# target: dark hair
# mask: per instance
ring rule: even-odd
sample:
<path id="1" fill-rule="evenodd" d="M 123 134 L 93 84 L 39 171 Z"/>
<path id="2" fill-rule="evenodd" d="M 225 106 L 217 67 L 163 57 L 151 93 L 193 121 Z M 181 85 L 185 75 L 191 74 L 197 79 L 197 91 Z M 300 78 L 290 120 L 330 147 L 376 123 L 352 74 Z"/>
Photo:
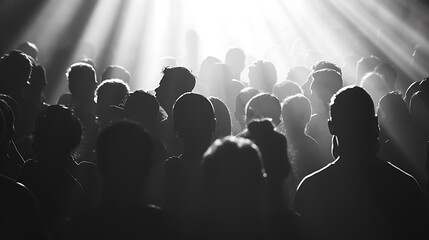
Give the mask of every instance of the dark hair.
<path id="1" fill-rule="evenodd" d="M 167 81 L 172 83 L 174 87 L 177 91 L 182 93 L 191 92 L 194 88 L 196 83 L 196 79 L 195 77 L 187 68 L 183 67 L 165 67 L 162 72 L 164 74 L 163 76 L 163 80 Z"/>
<path id="2" fill-rule="evenodd" d="M 156 120 L 158 116 L 160 106 L 155 96 L 154 96 L 148 92 L 141 90 L 136 90 L 136 91 L 128 95 L 124 105 L 124 109 L 127 113 L 128 114 L 133 114 L 140 111 L 145 112 L 147 117 L 151 119 Z"/>
<path id="3" fill-rule="evenodd" d="M 76 93 L 82 90 L 83 89 L 86 91 L 93 91 L 96 86 L 96 73 L 94 68 L 90 65 L 86 63 L 80 62 L 79 62 L 70 66 L 66 73 L 66 76 L 69 82 L 69 89 L 72 94 Z"/>
<path id="4" fill-rule="evenodd" d="M 119 79 L 125 82 L 126 83 L 130 83 L 131 79 L 131 75 L 124 67 L 117 65 L 111 65 L 107 67 L 106 68 L 101 75 L 101 79 L 102 81 L 110 79 Z"/>

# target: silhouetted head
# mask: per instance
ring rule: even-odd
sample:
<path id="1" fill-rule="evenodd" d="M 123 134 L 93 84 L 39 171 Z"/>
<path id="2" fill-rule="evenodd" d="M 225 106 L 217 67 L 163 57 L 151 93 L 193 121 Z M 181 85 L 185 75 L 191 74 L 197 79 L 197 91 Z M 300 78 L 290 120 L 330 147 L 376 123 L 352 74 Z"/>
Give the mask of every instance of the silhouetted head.
<path id="1" fill-rule="evenodd" d="M 132 93 L 127 97 L 124 107 L 127 117 L 138 122 L 143 123 L 153 123 L 157 120 L 160 106 L 158 102 L 155 97 L 151 94 L 145 91 L 141 90 L 137 90 Z"/>
<path id="2" fill-rule="evenodd" d="M 187 92 L 191 92 L 195 86 L 196 81 L 194 75 L 187 69 L 183 67 L 176 67 L 170 68 L 166 67 L 163 71 L 163 76 L 159 84 L 159 87 L 155 89 L 157 99 L 159 103 L 169 115 L 172 110 L 172 106 L 178 97 Z"/>
<path id="3" fill-rule="evenodd" d="M 123 104 L 129 92 L 129 88 L 127 84 L 123 81 L 120 79 L 110 79 L 102 82 L 97 88 L 95 92 L 96 92 L 97 106 L 98 109 L 103 108 L 105 108 L 111 105 L 119 106 Z"/>
<path id="4" fill-rule="evenodd" d="M 310 120 L 311 114 L 311 105 L 309 100 L 305 96 L 301 94 L 297 94 L 288 98 L 283 102 L 282 107 L 282 116 L 284 125 L 288 134 L 292 134 L 296 133 L 303 134 L 306 126 Z"/>
<path id="5" fill-rule="evenodd" d="M 332 99 L 330 106 L 330 112 L 331 118 L 328 122 L 330 133 L 338 138 L 338 142 L 341 149 L 339 151 L 340 154 L 354 154 L 358 155 L 363 154 L 375 154 L 377 150 L 376 143 L 379 132 L 377 118 L 374 112 L 374 105 L 370 96 L 363 88 L 355 86 L 341 89 Z"/>
<path id="6" fill-rule="evenodd" d="M 65 107 L 60 105 L 51 105 L 41 112 L 36 120 L 33 135 L 33 149 L 38 160 L 50 165 L 61 165 L 65 163 L 65 160 L 72 151 L 74 149 L 80 144 L 82 133 L 82 127 L 80 122 L 71 109 Z"/>
<path id="7" fill-rule="evenodd" d="M 240 80 L 240 76 L 242 71 L 244 70 L 245 64 L 245 58 L 246 58 L 245 54 L 243 50 L 239 48 L 232 48 L 227 51 L 225 58 L 225 64 L 227 64 L 231 69 L 233 73 L 233 78 L 239 80 Z"/>
<path id="8" fill-rule="evenodd" d="M 230 206 L 238 208 L 251 202 L 257 202 L 260 196 L 261 186 L 265 173 L 264 167 L 258 147 L 249 140 L 242 138 L 229 136 L 215 141 L 208 149 L 204 155 L 203 162 L 203 170 L 204 186 L 211 200 L 218 203 L 223 203 Z"/>
<path id="9" fill-rule="evenodd" d="M 340 67 L 333 63 L 328 61 L 318 61 L 312 68 L 313 72 L 324 69 L 329 69 L 337 71 L 340 75 L 341 77 L 342 75 L 342 69 Z"/>
<path id="10" fill-rule="evenodd" d="M 216 120 L 216 127 L 215 132 L 213 138 L 216 139 L 231 135 L 231 120 L 228 108 L 223 101 L 218 98 L 214 97 L 210 97 L 207 99 L 209 99 L 213 106 Z"/>
<path id="11" fill-rule="evenodd" d="M 249 75 L 248 73 L 250 86 L 258 89 L 262 91 L 262 92 L 271 93 L 273 92 L 273 86 L 276 84 L 277 80 L 277 72 L 275 67 L 273 63 L 266 61 L 265 61 L 260 60 L 255 62 L 250 66 L 249 67 Z"/>
<path id="12" fill-rule="evenodd" d="M 141 186 L 149 171 L 152 165 L 153 141 L 151 137 L 139 124 L 127 121 L 119 121 L 104 129 L 100 134 L 97 140 L 96 148 L 98 160 L 98 168 L 106 188 L 116 187 L 123 188 L 135 191 L 135 186 Z"/>
<path id="13" fill-rule="evenodd" d="M 206 82 L 209 76 L 210 70 L 212 66 L 216 63 L 220 63 L 221 61 L 215 57 L 209 56 L 201 62 L 200 68 L 198 76 L 198 80 L 204 82 Z"/>
<path id="14" fill-rule="evenodd" d="M 267 175 L 267 179 L 272 183 L 280 184 L 283 180 L 289 176 L 290 170 L 291 168 L 288 156 L 287 145 L 287 141 L 284 135 L 274 130 L 274 127 L 271 121 L 266 119 L 260 120 L 255 120 L 249 123 L 247 130 L 240 136 L 246 138 L 247 138 L 253 141 L 258 147 L 261 152 Z"/>
<path id="15" fill-rule="evenodd" d="M 19 45 L 18 44 L 17 50 L 19 50 L 26 54 L 30 56 L 35 60 L 37 61 L 38 50 L 37 46 L 34 43 L 27 41 L 25 42 L 24 42 Z"/>
<path id="16" fill-rule="evenodd" d="M 251 87 L 245 87 L 247 88 L 242 89 L 236 98 L 236 109 L 234 114 L 236 119 L 239 123 L 242 129 L 244 129 L 246 124 L 245 112 L 247 103 L 255 96 L 259 94 L 260 92 L 259 90 Z"/>
<path id="17" fill-rule="evenodd" d="M 309 68 L 305 66 L 296 66 L 291 68 L 290 68 L 287 74 L 286 79 L 286 80 L 290 80 L 295 82 L 299 84 L 301 87 L 307 80 L 309 75 L 311 74 L 312 70 Z"/>
<path id="18" fill-rule="evenodd" d="M 123 81 L 128 84 L 130 83 L 131 79 L 131 75 L 124 67 L 117 65 L 110 65 L 104 70 L 101 76 L 101 80 L 102 82 L 109 79 L 119 79 Z"/>
<path id="19" fill-rule="evenodd" d="M 85 100 L 92 100 L 94 97 L 94 92 L 97 85 L 96 78 L 96 73 L 94 68 L 90 65 L 86 63 L 79 62 L 72 65 L 67 71 L 66 76 L 69 82 L 69 89 L 72 95 L 72 97 Z"/>
<path id="20" fill-rule="evenodd" d="M 299 85 L 297 83 L 290 80 L 284 80 L 275 84 L 273 88 L 273 95 L 277 97 L 281 103 L 285 99 L 291 96 L 298 94 L 302 94 L 304 92 L 303 91 Z"/>
<path id="21" fill-rule="evenodd" d="M 381 131 L 382 132 L 392 136 L 396 134 L 396 133 L 392 131 L 397 131 L 399 128 L 406 129 L 411 125 L 412 118 L 407 105 L 402 96 L 399 92 L 391 92 L 380 99 L 378 106 L 377 114 L 380 125 Z"/>
<path id="22" fill-rule="evenodd" d="M 173 107 L 174 128 L 177 134 L 186 142 L 193 142 L 198 141 L 203 142 L 210 141 L 216 124 L 213 106 L 208 99 L 201 95 L 193 93 L 186 93 L 178 98 Z"/>
<path id="23" fill-rule="evenodd" d="M 374 56 L 369 56 L 371 57 L 365 57 L 360 59 L 357 64 L 356 71 L 356 80 L 355 85 L 359 86 L 361 83 L 362 79 L 367 73 L 372 72 L 376 69 L 375 68 L 382 64 L 382 63 L 379 58 L 378 58 Z"/>
<path id="24" fill-rule="evenodd" d="M 279 100 L 274 96 L 267 93 L 262 93 L 255 96 L 247 103 L 246 108 L 246 121 L 248 125 L 252 120 L 257 119 L 261 119 L 266 118 L 270 119 L 275 126 L 279 125 L 280 121 L 281 111 L 281 106 Z"/>
<path id="25" fill-rule="evenodd" d="M 388 88 L 385 82 L 383 77 L 379 74 L 374 72 L 370 72 L 372 73 L 368 73 L 362 78 L 361 87 L 363 88 L 368 92 L 372 99 L 376 107 L 381 98 L 389 92 Z"/>
<path id="26" fill-rule="evenodd" d="M 375 72 L 381 75 L 384 79 L 389 91 L 394 91 L 395 89 L 395 85 L 397 78 L 397 72 L 396 70 L 391 64 L 387 63 L 383 63 L 375 68 L 374 72 Z"/>
<path id="27" fill-rule="evenodd" d="M 29 85 L 30 78 L 32 69 L 32 63 L 29 57 L 25 54 L 20 51 L 14 50 L 4 55 L 0 59 L 0 93 L 9 95 L 18 101 L 23 98 L 25 88 Z"/>
<path id="28" fill-rule="evenodd" d="M 317 96 L 318 99 L 324 104 L 328 104 L 331 98 L 337 91 L 343 87 L 343 83 L 342 78 L 338 71 L 330 69 L 321 69 L 323 70 L 318 70 L 312 73 L 311 76 L 313 80 L 310 88 L 313 95 Z"/>

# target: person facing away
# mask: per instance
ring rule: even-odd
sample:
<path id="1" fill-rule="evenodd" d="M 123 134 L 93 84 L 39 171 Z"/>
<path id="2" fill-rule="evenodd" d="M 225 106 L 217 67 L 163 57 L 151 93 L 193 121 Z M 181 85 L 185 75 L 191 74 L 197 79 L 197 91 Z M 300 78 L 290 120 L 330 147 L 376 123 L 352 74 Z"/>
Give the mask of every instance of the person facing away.
<path id="1" fill-rule="evenodd" d="M 137 123 L 125 120 L 121 120 L 110 125 L 101 132 L 97 140 L 97 147 L 98 167 L 103 183 L 103 190 L 101 202 L 95 209 L 81 214 L 72 219 L 64 225 L 59 233 L 60 239 L 171 239 L 170 234 L 175 234 L 171 227 L 169 219 L 159 207 L 142 205 L 143 200 L 142 189 L 150 171 L 152 163 L 153 142 L 151 136 Z"/>
<path id="2" fill-rule="evenodd" d="M 196 82 L 195 76 L 186 68 L 182 67 L 166 67 L 163 71 L 163 76 L 160 81 L 159 85 L 155 90 L 155 95 L 157 100 L 162 108 L 164 109 L 168 116 L 168 118 L 162 122 L 160 127 L 161 141 L 165 144 L 169 156 L 175 156 L 179 155 L 183 153 L 183 144 L 179 140 L 175 134 L 173 127 L 172 107 L 176 100 L 183 94 L 187 92 L 192 92 L 195 86 Z"/>
<path id="3" fill-rule="evenodd" d="M 236 121 L 233 122 L 233 131 L 234 135 L 238 134 L 246 128 L 246 106 L 249 101 L 255 96 L 259 94 L 260 92 L 258 89 L 250 87 L 245 87 L 247 88 L 242 89 L 238 95 L 237 95 L 235 104 L 236 108 L 235 107 L 234 117 Z"/>
<path id="4" fill-rule="evenodd" d="M 259 60 L 255 62 L 250 66 L 249 67 L 249 74 L 248 74 L 250 86 L 260 90 L 261 91 L 267 93 L 273 93 L 273 88 L 274 86 L 277 82 L 277 71 L 273 63 L 268 61 L 265 61 Z"/>
<path id="5" fill-rule="evenodd" d="M 231 68 L 233 75 L 233 79 L 239 80 L 240 82 L 241 78 L 241 74 L 244 69 L 245 65 L 246 56 L 243 50 L 239 48 L 232 48 L 227 51 L 225 58 L 225 64 L 229 66 Z"/>
<path id="6" fill-rule="evenodd" d="M 203 230 L 202 239 L 260 239 L 264 236 L 263 232 L 262 217 L 260 213 L 260 198 L 263 181 L 266 175 L 260 152 L 257 146 L 250 140 L 238 137 L 229 136 L 215 141 L 208 149 L 204 156 L 202 163 L 203 171 L 203 185 L 206 202 L 204 212 L 204 216 L 200 223 Z"/>
<path id="7" fill-rule="evenodd" d="M 364 89 L 355 86 L 341 89 L 332 99 L 330 106 L 330 119 L 328 123 L 330 132 L 336 138 L 338 158 L 320 170 L 305 177 L 298 187 L 295 202 L 295 209 L 303 217 L 310 239 L 428 239 L 429 218 L 422 194 L 414 178 L 392 164 L 377 158 L 379 127 L 370 95 Z"/>
<path id="8" fill-rule="evenodd" d="M 152 195 L 152 203 L 156 203 L 163 207 L 168 212 L 179 222 L 180 236 L 184 238 L 196 238 L 197 226 L 200 217 L 201 201 L 202 172 L 200 163 L 204 153 L 211 144 L 216 124 L 216 121 L 213 107 L 211 103 L 208 99 L 201 95 L 193 93 L 185 93 L 177 99 L 173 107 L 174 128 L 178 136 L 183 140 L 184 148 L 183 154 L 179 156 L 169 158 L 155 169 L 148 192 Z"/>
<path id="9" fill-rule="evenodd" d="M 32 145 L 35 155 L 35 159 L 26 161 L 19 174 L 17 180 L 29 188 L 35 195 L 40 204 L 43 214 L 48 226 L 49 230 L 53 230 L 56 224 L 75 213 L 80 202 L 83 196 L 83 190 L 81 184 L 67 171 L 67 166 L 71 153 L 79 144 L 81 140 L 82 128 L 79 120 L 70 109 L 59 105 L 52 105 L 41 112 L 36 121 L 33 136 L 33 141 Z"/>

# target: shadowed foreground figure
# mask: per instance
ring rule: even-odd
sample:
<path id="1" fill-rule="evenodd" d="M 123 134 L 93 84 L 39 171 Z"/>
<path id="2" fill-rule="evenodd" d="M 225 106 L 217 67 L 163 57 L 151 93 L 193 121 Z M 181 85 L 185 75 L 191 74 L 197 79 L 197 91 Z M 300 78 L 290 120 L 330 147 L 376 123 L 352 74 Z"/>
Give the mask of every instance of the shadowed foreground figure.
<path id="1" fill-rule="evenodd" d="M 378 142 L 377 137 L 379 133 L 377 118 L 374 112 L 373 103 L 368 93 L 359 87 L 341 89 L 334 97 L 330 105 L 330 113 L 331 117 L 328 123 L 330 132 L 334 135 L 338 143 L 336 151 L 339 156 L 337 160 L 318 171 L 308 176 L 303 180 L 298 188 L 295 201 L 295 210 L 301 214 L 306 225 L 310 239 L 428 239 L 428 228 L 429 224 L 427 212 L 422 194 L 414 178 L 388 162 L 384 162 L 376 157 L 378 149 Z"/>

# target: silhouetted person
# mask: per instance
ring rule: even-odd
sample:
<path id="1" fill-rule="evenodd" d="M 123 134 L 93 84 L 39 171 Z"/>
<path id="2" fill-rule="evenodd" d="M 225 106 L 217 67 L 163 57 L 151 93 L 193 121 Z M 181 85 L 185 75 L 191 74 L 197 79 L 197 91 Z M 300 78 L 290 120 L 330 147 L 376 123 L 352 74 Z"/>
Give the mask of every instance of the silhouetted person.
<path id="1" fill-rule="evenodd" d="M 208 96 L 210 95 L 209 92 L 210 91 L 209 86 L 209 76 L 211 67 L 216 63 L 220 63 L 221 61 L 215 57 L 209 56 L 203 60 L 200 65 L 200 68 L 198 74 L 198 78 L 194 91 L 195 92 L 207 97 Z"/>
<path id="2" fill-rule="evenodd" d="M 111 65 L 107 67 L 106 68 L 101 75 L 101 83 L 106 80 L 111 79 L 119 79 L 123 81 L 127 84 L 130 84 L 131 80 L 131 75 L 124 67 L 117 65 Z"/>
<path id="3" fill-rule="evenodd" d="M 219 99 L 215 97 L 210 97 L 207 99 L 209 99 L 213 106 L 216 120 L 216 125 L 215 132 L 213 138 L 214 140 L 217 139 L 225 137 L 231 135 L 231 119 L 230 115 L 229 110 L 225 104 Z"/>
<path id="4" fill-rule="evenodd" d="M 326 124 L 329 118 L 329 103 L 331 98 L 338 90 L 342 88 L 343 84 L 342 78 L 338 71 L 329 69 L 323 69 L 315 72 L 311 75 L 312 80 L 311 89 L 312 93 L 309 98 L 312 108 L 313 114 L 307 126 L 307 134 L 315 139 L 319 145 L 321 156 L 325 164 L 333 161 L 334 159 L 331 153 L 331 136 L 327 124 Z"/>
<path id="5" fill-rule="evenodd" d="M 246 106 L 250 99 L 259 94 L 260 92 L 259 90 L 251 87 L 247 87 L 243 89 L 242 89 L 236 98 L 236 106 L 234 114 L 235 119 L 237 122 L 239 126 L 235 126 L 233 129 L 234 135 L 238 134 L 240 132 L 246 128 L 246 113 L 245 115 Z"/>
<path id="6" fill-rule="evenodd" d="M 174 103 L 178 97 L 187 92 L 192 92 L 195 86 L 195 76 L 187 69 L 183 67 L 178 67 L 170 68 L 166 67 L 163 71 L 163 76 L 159 84 L 158 88 L 155 89 L 156 94 L 156 98 L 160 105 L 165 111 L 168 115 L 167 119 L 161 123 L 161 141 L 165 144 L 169 156 L 175 156 L 183 153 L 183 145 L 176 136 L 173 127 L 172 108 Z"/>
<path id="7" fill-rule="evenodd" d="M 357 63 L 356 72 L 356 78 L 355 85 L 357 86 L 361 86 L 361 83 L 362 79 L 366 74 L 374 71 L 376 67 L 380 66 L 382 63 L 379 58 L 374 56 L 369 56 L 371 57 L 364 57 L 360 59 Z"/>
<path id="8" fill-rule="evenodd" d="M 389 92 L 389 90 L 384 79 L 380 74 L 373 72 L 369 73 L 367 73 L 362 79 L 361 83 L 361 87 L 365 89 L 370 95 L 376 107 L 380 99 Z"/>
<path id="9" fill-rule="evenodd" d="M 379 156 L 383 159 L 387 159 L 394 164 L 413 176 L 418 182 L 422 189 L 425 187 L 427 176 L 425 169 L 425 149 L 426 141 L 422 138 L 418 136 L 412 122 L 412 117 L 405 102 L 402 97 L 402 95 L 396 92 L 391 92 L 380 99 L 377 112 L 380 128 L 380 134 L 379 138 L 381 140 Z"/>
<path id="10" fill-rule="evenodd" d="M 99 119 L 101 127 L 104 128 L 113 121 L 117 120 L 121 117 L 117 110 L 116 112 L 115 109 L 110 107 L 111 105 L 119 107 L 123 105 L 127 96 L 129 92 L 129 88 L 127 84 L 123 80 L 117 79 L 109 79 L 103 81 L 97 88 L 95 92 L 97 104 L 96 109 L 96 114 Z"/>
<path id="11" fill-rule="evenodd" d="M 246 56 L 243 50 L 239 48 L 232 48 L 227 51 L 225 58 L 225 64 L 229 66 L 231 68 L 233 75 L 233 79 L 240 80 L 241 80 L 241 74 L 244 69 Z"/>
<path id="12" fill-rule="evenodd" d="M 262 219 L 260 212 L 260 198 L 265 172 L 260 153 L 256 145 L 249 140 L 235 137 L 225 137 L 227 138 L 216 140 L 204 155 L 203 164 L 204 190 L 207 200 L 205 216 L 202 222 L 203 238 L 218 239 L 260 239 L 264 237 Z"/>
<path id="13" fill-rule="evenodd" d="M 426 239 L 428 235 L 428 228 L 429 220 L 422 194 L 416 182 L 412 177 L 393 165 L 377 158 L 378 142 L 377 137 L 379 132 L 377 118 L 374 112 L 373 103 L 369 94 L 359 87 L 344 88 L 336 94 L 330 105 L 330 111 L 331 117 L 328 123 L 330 132 L 337 139 L 339 156 L 335 162 L 331 163 L 324 168 L 308 176 L 303 180 L 298 188 L 295 201 L 295 210 L 300 213 L 307 226 L 307 232 L 311 239 Z"/>
<path id="14" fill-rule="evenodd" d="M 11 132 L 13 131 L 13 126 L 10 122 L 5 115 L 11 115 L 11 110 L 4 109 L 3 105 L 7 106 L 3 100 L 0 100 L 0 173 L 0 210 L 0 239 L 48 239 L 48 235 L 45 223 L 42 218 L 39 206 L 34 196 L 25 186 L 2 174 L 4 171 L 4 163 L 5 159 L 4 151 L 9 147 L 9 143 L 12 138 Z M 4 115 L 4 110 L 6 111 Z"/>
<path id="15" fill-rule="evenodd" d="M 249 100 L 246 106 L 246 123 L 249 124 L 252 120 L 257 119 L 262 119 L 267 118 L 271 120 L 275 127 L 279 125 L 281 121 L 280 116 L 281 118 L 281 106 L 279 100 L 274 96 L 270 94 L 266 93 L 260 93 Z"/>
<path id="16" fill-rule="evenodd" d="M 95 69 L 90 64 L 79 62 L 70 66 L 66 74 L 68 80 L 70 93 L 71 93 L 71 102 L 67 106 L 74 110 L 75 113 L 79 118 L 82 124 L 83 130 L 83 137 L 81 145 L 79 149 L 80 153 L 79 159 L 82 160 L 91 161 L 93 157 L 93 153 L 95 148 L 95 143 L 98 132 L 98 124 L 96 118 L 96 104 L 94 100 L 94 96 L 96 87 L 97 86 Z"/>
<path id="17" fill-rule="evenodd" d="M 391 64 L 387 63 L 383 63 L 375 68 L 374 71 L 375 72 L 381 75 L 384 79 L 389 92 L 397 90 L 395 84 L 397 80 L 398 74 L 396 70 Z"/>
<path id="18" fill-rule="evenodd" d="M 170 239 L 169 235 L 174 233 L 171 228 L 171 223 L 164 213 L 158 208 L 153 206 L 146 206 L 142 204 L 143 196 L 141 191 L 150 171 L 152 163 L 152 151 L 153 143 L 149 134 L 138 124 L 126 121 L 119 121 L 103 130 L 97 140 L 97 146 L 98 168 L 103 181 L 103 193 L 101 202 L 98 207 L 91 211 L 82 214 L 70 221 L 66 229 L 61 233 L 63 239 Z"/>
<path id="19" fill-rule="evenodd" d="M 26 162 L 18 176 L 17 180 L 25 185 L 34 193 L 40 204 L 49 229 L 52 230 L 59 222 L 76 213 L 78 205 L 82 197 L 83 191 L 82 187 L 78 181 L 69 173 L 66 167 L 68 163 L 72 150 L 78 146 L 81 140 L 82 128 L 78 119 L 70 109 L 57 105 L 53 105 L 42 111 L 36 121 L 33 136 L 33 147 L 36 157 L 34 160 L 30 160 Z"/>
<path id="20" fill-rule="evenodd" d="M 308 78 L 302 87 L 304 93 L 308 98 L 312 94 L 311 85 L 313 84 L 314 78 L 312 74 L 320 70 L 328 69 L 336 71 L 341 77 L 342 75 L 342 70 L 340 67 L 333 63 L 328 61 L 319 61 L 312 67 L 312 71 L 308 76 Z"/>
<path id="21" fill-rule="evenodd" d="M 293 177 L 291 181 L 295 189 L 291 189 L 292 193 L 292 199 L 294 196 L 295 190 L 298 185 L 305 176 L 323 167 L 325 164 L 320 158 L 320 154 L 318 144 L 313 138 L 306 134 L 306 127 L 310 120 L 311 114 L 311 106 L 309 100 L 302 94 L 289 97 L 282 103 L 282 117 L 286 135 L 288 142 L 288 150 L 290 159 L 292 166 Z"/>
<path id="22" fill-rule="evenodd" d="M 250 67 L 249 65 L 249 74 L 248 72 L 250 86 L 260 90 L 260 91 L 271 94 L 273 92 L 273 88 L 276 83 L 277 83 L 277 71 L 273 63 L 271 62 L 259 60 L 259 61 L 254 62 Z"/>
<path id="23" fill-rule="evenodd" d="M 305 66 L 297 66 L 290 68 L 287 74 L 286 79 L 286 80 L 290 80 L 295 82 L 301 86 L 303 86 L 306 81 L 308 80 L 308 76 L 310 75 L 312 70 L 309 68 Z"/>
<path id="24" fill-rule="evenodd" d="M 278 98 L 280 102 L 282 102 L 287 98 L 294 95 L 299 94 L 303 94 L 303 90 L 301 88 L 297 83 L 290 80 L 284 80 L 275 84 L 273 88 L 273 95 L 277 97 Z"/>
<path id="25" fill-rule="evenodd" d="M 267 176 L 263 185 L 262 206 L 262 214 L 266 231 L 265 236 L 269 239 L 300 239 L 300 219 L 297 214 L 289 209 L 289 187 L 286 183 L 291 171 L 291 165 L 288 156 L 288 143 L 284 135 L 274 130 L 274 127 L 270 120 L 265 119 L 263 120 L 256 120 L 249 123 L 247 129 L 239 136 L 252 140 L 258 147 L 261 153 Z"/>

